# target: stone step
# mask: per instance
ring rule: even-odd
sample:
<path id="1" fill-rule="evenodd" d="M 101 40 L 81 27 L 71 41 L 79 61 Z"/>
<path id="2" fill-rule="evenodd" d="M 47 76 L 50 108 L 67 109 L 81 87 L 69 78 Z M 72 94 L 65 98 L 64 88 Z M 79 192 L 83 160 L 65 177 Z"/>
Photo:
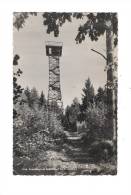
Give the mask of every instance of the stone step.
<path id="1" fill-rule="evenodd" d="M 87 153 L 83 153 L 75 152 L 70 152 L 70 155 L 75 156 L 87 156 Z"/>

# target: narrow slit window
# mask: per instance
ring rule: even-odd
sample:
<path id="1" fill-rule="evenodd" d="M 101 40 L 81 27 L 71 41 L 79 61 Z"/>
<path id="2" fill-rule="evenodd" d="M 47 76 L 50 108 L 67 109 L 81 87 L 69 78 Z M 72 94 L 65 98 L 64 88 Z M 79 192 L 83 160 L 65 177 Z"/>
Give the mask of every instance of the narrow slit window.
<path id="1" fill-rule="evenodd" d="M 51 54 L 51 48 L 49 48 L 49 54 Z"/>

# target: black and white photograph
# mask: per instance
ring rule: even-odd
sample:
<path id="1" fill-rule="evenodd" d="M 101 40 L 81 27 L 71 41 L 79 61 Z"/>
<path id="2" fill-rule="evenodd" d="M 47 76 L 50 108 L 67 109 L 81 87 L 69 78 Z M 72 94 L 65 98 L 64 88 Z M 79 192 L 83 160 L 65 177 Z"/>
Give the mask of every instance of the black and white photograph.
<path id="1" fill-rule="evenodd" d="M 69 175 L 73 176 L 84 175 L 117 175 L 117 139 L 118 135 L 117 128 L 117 96 L 118 75 L 117 77 L 118 61 L 117 53 L 118 47 L 118 14 L 115 12 L 14 12 L 13 16 L 13 112 L 13 166 L 12 171 L 14 175 L 58 175 L 65 176 Z"/>

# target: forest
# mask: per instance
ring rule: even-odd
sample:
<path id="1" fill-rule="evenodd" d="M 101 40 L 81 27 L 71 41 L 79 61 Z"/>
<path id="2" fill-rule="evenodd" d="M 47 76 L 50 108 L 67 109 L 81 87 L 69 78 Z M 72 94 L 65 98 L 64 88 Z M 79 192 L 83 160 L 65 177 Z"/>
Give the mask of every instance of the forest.
<path id="1" fill-rule="evenodd" d="M 44 96 L 43 91 L 39 94 L 36 88 L 29 89 L 29 87 L 22 89 L 14 97 L 14 124 L 13 128 L 14 130 L 13 134 L 14 140 L 13 152 L 14 156 L 14 170 L 16 174 L 23 168 L 27 169 L 40 168 L 38 169 L 48 168 L 58 168 L 53 165 L 50 166 L 48 161 L 55 155 L 60 160 L 62 160 L 62 164 L 60 165 L 60 169 L 63 169 L 63 161 L 62 159 L 66 157 L 66 174 L 67 174 L 68 170 L 75 174 L 80 174 L 82 170 L 71 171 L 72 167 L 70 168 L 67 162 L 74 162 L 79 165 L 79 163 L 86 164 L 108 164 L 108 165 L 112 164 L 112 168 L 116 160 L 116 154 L 114 151 L 112 140 L 112 132 L 108 132 L 106 129 L 108 121 L 108 118 L 106 117 L 107 109 L 107 105 L 106 88 L 99 87 L 96 94 L 95 94 L 93 86 L 89 77 L 85 82 L 83 86 L 82 92 L 81 103 L 79 102 L 77 97 L 74 98 L 71 105 L 68 105 L 63 113 L 58 110 L 60 114 L 54 118 L 55 122 L 52 126 L 50 130 L 52 133 L 49 132 L 48 123 L 48 109 L 47 100 Z M 67 138 L 72 135 L 78 137 L 75 141 Z M 110 170 L 109 168 L 105 168 L 107 172 L 114 174 L 115 170 Z M 99 174 L 99 171 L 104 171 L 95 168 L 93 169 L 94 173 Z M 85 167 L 82 173 L 86 173 Z M 14 95 L 15 93 L 15 82 L 14 84 Z M 61 171 L 61 173 L 65 174 L 65 171 Z M 57 162 L 57 158 L 53 160 Z M 20 86 L 16 86 L 17 89 Z"/>
<path id="2" fill-rule="evenodd" d="M 67 105 L 63 111 L 56 105 L 57 115 L 52 113 L 51 120 L 51 124 L 50 126 L 48 111 L 48 100 L 43 92 L 39 93 L 35 87 L 31 88 L 28 87 L 24 88 L 18 83 L 18 79 L 21 75 L 22 71 L 19 67 L 19 61 L 20 57 L 19 54 L 14 54 L 13 63 L 14 68 L 13 79 L 13 106 L 14 104 L 13 113 L 13 170 L 15 175 L 42 175 L 99 175 L 99 174 L 103 175 L 108 174 L 115 175 L 117 172 L 117 138 L 114 139 L 114 129 L 112 128 L 111 119 L 116 121 L 117 113 L 117 107 L 115 107 L 115 115 L 112 114 L 112 107 L 113 103 L 109 97 L 112 97 L 113 91 L 117 91 L 117 77 L 112 78 L 112 67 L 108 66 L 112 61 L 112 55 L 108 56 L 108 52 L 110 53 L 111 48 L 107 48 L 107 67 L 106 67 L 107 75 L 107 84 L 103 87 L 99 87 L 96 92 L 92 83 L 91 78 L 87 78 L 83 84 L 83 88 L 81 90 L 81 97 L 80 101 L 76 96 L 72 101 L 71 105 Z M 83 27 L 79 28 L 78 34 L 75 41 L 81 43 L 88 32 L 92 41 L 96 41 L 106 31 L 101 26 L 103 26 L 103 22 L 108 21 L 112 18 L 114 33 L 114 45 L 117 46 L 117 30 L 115 25 L 117 24 L 117 18 L 115 14 L 103 13 L 97 15 L 87 14 L 88 22 Z M 59 27 L 63 25 L 67 19 L 70 22 L 72 14 L 60 13 L 62 14 L 50 13 L 44 13 L 42 17 L 46 18 L 43 25 L 48 25 L 47 33 L 54 32 L 54 36 L 59 36 Z M 16 17 L 17 19 L 14 23 L 14 27 L 18 29 L 23 27 L 23 25 L 30 14 L 35 16 L 38 13 L 24 13 Z M 90 24 L 90 21 L 95 22 L 94 26 L 95 30 L 90 29 L 90 32 L 86 30 Z M 73 16 L 78 19 L 82 19 L 84 13 L 74 13 Z M 60 24 L 55 26 L 55 24 L 58 19 Z M 112 65 L 116 68 L 117 64 L 115 63 Z M 51 26 L 53 22 L 54 26 Z M 98 21 L 100 25 L 98 26 Z"/>

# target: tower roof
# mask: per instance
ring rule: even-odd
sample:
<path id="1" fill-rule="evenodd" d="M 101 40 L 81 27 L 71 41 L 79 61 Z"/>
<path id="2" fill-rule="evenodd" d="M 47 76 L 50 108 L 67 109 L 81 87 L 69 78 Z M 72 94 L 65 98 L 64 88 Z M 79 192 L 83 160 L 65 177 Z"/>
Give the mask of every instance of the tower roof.
<path id="1" fill-rule="evenodd" d="M 46 46 L 63 46 L 63 43 L 61 42 L 49 41 L 47 41 L 45 42 Z"/>

